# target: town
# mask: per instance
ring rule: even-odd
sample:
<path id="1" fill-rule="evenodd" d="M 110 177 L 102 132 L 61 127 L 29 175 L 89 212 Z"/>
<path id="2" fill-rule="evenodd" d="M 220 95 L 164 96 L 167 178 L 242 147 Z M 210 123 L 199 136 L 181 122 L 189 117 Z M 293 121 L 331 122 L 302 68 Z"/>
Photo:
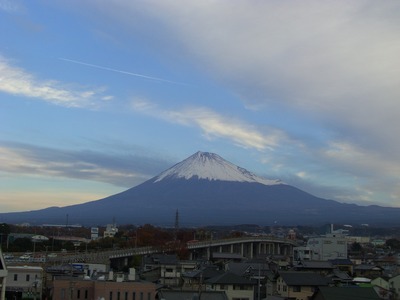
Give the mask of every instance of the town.
<path id="1" fill-rule="evenodd" d="M 400 299 L 400 239 L 398 228 L 373 228 L 365 224 L 354 226 L 343 224 L 329 224 L 319 227 L 300 226 L 296 227 L 262 227 L 255 225 L 221 226 L 198 228 L 180 228 L 177 220 L 176 225 L 166 228 L 156 227 L 151 224 L 118 226 L 114 223 L 105 226 L 87 228 L 77 225 L 45 225 L 39 226 L 0 224 L 1 244 L 0 267 L 1 289 L 1 299 L 14 300 L 153 300 L 157 299 L 174 300 L 199 299 L 225 300 L 330 299 Z"/>

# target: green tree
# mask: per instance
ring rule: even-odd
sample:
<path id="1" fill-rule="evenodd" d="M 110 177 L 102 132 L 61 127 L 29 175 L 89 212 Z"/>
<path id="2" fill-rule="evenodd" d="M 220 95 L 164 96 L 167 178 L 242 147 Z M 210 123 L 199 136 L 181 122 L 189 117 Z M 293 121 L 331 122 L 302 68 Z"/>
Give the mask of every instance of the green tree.
<path id="1" fill-rule="evenodd" d="M 400 240 L 393 238 L 389 239 L 385 242 L 386 246 L 393 250 L 400 250 Z"/>
<path id="2" fill-rule="evenodd" d="M 8 224 L 4 223 L 0 223 L 0 248 L 3 249 L 4 249 L 4 245 L 6 245 L 9 233 L 11 232 L 10 230 L 10 226 Z"/>
<path id="3" fill-rule="evenodd" d="M 353 252 L 359 253 L 363 252 L 363 248 L 361 244 L 357 242 L 355 242 L 351 244 L 350 250 Z"/>

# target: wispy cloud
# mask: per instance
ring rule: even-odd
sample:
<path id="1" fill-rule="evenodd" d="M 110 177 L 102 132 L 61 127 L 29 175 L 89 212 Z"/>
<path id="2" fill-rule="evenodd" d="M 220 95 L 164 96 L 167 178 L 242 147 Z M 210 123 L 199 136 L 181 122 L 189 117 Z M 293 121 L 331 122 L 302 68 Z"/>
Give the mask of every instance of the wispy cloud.
<path id="1" fill-rule="evenodd" d="M 18 67 L 13 66 L 10 62 L 0 55 L 0 92 L 2 92 L 14 95 L 40 99 L 54 104 L 69 107 L 94 107 L 98 104 L 98 100 L 110 100 L 112 96 L 104 94 L 104 88 L 91 89 L 87 89 L 69 84 L 62 83 L 54 80 L 42 80 L 22 69 Z"/>
<path id="2" fill-rule="evenodd" d="M 26 144 L 6 142 L 0 142 L 0 172 L 30 176 L 53 177 L 81 179 L 103 182 L 125 187 L 131 187 L 144 181 L 157 174 L 171 164 L 159 158 L 154 158 L 143 155 L 135 155 L 107 154 L 100 152 L 91 151 L 67 150 L 42 147 Z"/>
<path id="3" fill-rule="evenodd" d="M 21 1 L 14 0 L 16 1 L 8 0 L 0 0 L 0 10 L 4 11 L 8 13 L 15 13 L 25 10 L 20 2 Z"/>
<path id="4" fill-rule="evenodd" d="M 171 110 L 163 109 L 152 103 L 143 99 L 136 99 L 132 101 L 132 108 L 136 111 L 144 113 L 160 119 L 163 119 L 169 122 L 181 124 L 187 126 L 192 126 L 201 129 L 206 138 L 220 138 L 229 140 L 239 146 L 247 148 L 252 148 L 260 151 L 265 150 L 272 150 L 279 146 L 280 142 L 286 138 L 284 132 L 274 128 L 264 128 L 262 130 L 235 117 L 229 117 L 221 115 L 210 109 L 202 107 L 191 107 L 178 110 Z"/>

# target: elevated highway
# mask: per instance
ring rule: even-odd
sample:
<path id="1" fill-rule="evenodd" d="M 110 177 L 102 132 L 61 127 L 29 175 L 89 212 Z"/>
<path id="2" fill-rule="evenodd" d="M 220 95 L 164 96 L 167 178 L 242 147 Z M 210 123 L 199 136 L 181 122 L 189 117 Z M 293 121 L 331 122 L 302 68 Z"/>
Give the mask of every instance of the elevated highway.
<path id="1" fill-rule="evenodd" d="M 251 259 L 258 256 L 273 255 L 292 255 L 293 247 L 297 246 L 295 241 L 287 239 L 283 239 L 267 236 L 250 236 L 246 237 L 200 241 L 192 241 L 186 244 L 190 254 L 190 259 L 209 259 L 212 252 L 213 253 L 237 254 L 245 258 Z M 63 255 L 59 255 L 56 257 L 49 257 L 46 262 L 54 264 L 59 263 L 98 263 L 109 264 L 111 260 L 122 260 L 123 264 L 127 264 L 129 257 L 147 255 L 155 253 L 169 252 L 174 250 L 174 248 L 139 247 L 141 248 L 132 248 L 108 250 L 104 251 L 70 253 Z"/>

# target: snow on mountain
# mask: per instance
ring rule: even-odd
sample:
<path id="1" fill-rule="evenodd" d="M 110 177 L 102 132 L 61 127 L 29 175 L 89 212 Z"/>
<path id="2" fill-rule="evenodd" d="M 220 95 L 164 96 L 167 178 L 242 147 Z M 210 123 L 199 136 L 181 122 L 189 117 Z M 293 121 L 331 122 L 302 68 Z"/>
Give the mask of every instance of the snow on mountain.
<path id="1" fill-rule="evenodd" d="M 247 182 L 254 182 L 266 185 L 270 185 L 285 184 L 279 180 L 271 180 L 260 177 L 252 173 L 225 160 L 217 154 L 199 151 L 186 159 L 163 172 L 154 179 L 154 183 L 168 178 L 177 179 L 179 178 L 184 179 L 196 178 L 201 179 L 226 181 Z"/>

